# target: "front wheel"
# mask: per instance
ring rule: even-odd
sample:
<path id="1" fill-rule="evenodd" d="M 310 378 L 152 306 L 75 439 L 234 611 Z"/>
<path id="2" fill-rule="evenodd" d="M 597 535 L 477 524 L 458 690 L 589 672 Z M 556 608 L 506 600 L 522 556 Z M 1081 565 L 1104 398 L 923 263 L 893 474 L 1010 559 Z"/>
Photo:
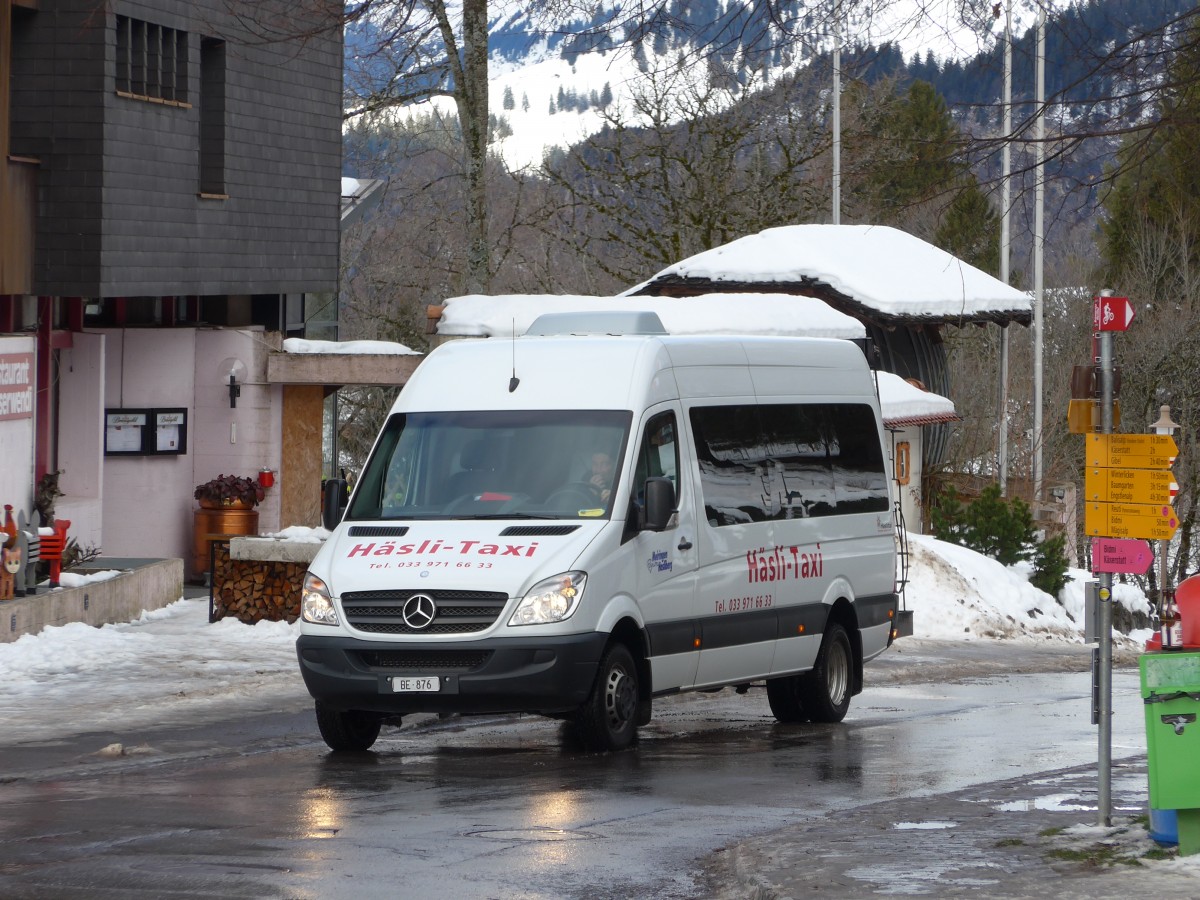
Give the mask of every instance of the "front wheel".
<path id="1" fill-rule="evenodd" d="M 322 737 L 332 751 L 365 751 L 374 744 L 381 730 L 381 719 L 378 715 L 354 710 L 335 710 L 317 701 L 315 708 L 317 723 Z"/>
<path id="2" fill-rule="evenodd" d="M 811 670 L 798 676 L 797 694 L 804 709 L 813 722 L 835 723 L 842 721 L 848 711 L 850 703 L 854 658 L 849 636 L 843 627 L 835 622 L 829 622 L 814 666 Z"/>
<path id="3" fill-rule="evenodd" d="M 614 644 L 604 653 L 591 694 L 575 715 L 575 727 L 581 742 L 587 750 L 612 751 L 626 749 L 635 740 L 639 707 L 639 689 L 636 663 L 629 651 L 623 644 Z"/>

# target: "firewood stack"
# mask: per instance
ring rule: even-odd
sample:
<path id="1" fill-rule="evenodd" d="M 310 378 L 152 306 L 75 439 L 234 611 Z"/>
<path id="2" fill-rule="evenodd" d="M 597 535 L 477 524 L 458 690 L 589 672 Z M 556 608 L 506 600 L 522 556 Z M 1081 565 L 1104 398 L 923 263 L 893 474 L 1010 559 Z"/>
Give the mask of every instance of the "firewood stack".
<path id="1" fill-rule="evenodd" d="M 299 616 L 302 584 L 307 567 L 305 563 L 252 560 L 234 560 L 230 558 L 228 542 L 219 542 L 214 547 L 212 591 L 214 620 L 230 616 L 248 624 L 253 624 L 263 620 L 294 622 Z"/>

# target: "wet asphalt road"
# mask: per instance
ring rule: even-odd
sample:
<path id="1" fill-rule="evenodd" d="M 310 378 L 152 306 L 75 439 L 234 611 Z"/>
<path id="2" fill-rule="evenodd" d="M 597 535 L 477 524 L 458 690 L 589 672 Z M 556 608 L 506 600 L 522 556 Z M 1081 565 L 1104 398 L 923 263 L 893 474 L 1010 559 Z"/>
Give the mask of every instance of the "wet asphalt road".
<path id="1" fill-rule="evenodd" d="M 400 730 L 386 730 L 373 751 L 343 756 L 328 753 L 302 703 L 270 716 L 132 734 L 88 735 L 38 746 L 4 747 L 0 792 L 0 897 L 570 898 L 711 896 L 705 863 L 727 848 L 811 818 L 895 798 L 927 795 L 1096 760 L 1096 729 L 1091 724 L 1087 650 L 902 644 L 868 668 L 868 685 L 841 726 L 778 726 L 770 716 L 764 690 L 685 695 L 656 703 L 655 718 L 629 753 L 584 754 L 560 723 L 529 717 L 441 720 L 415 717 Z M 1119 668 L 1114 677 L 1114 759 L 1145 753 L 1136 671 Z M 119 740 L 123 756 L 94 755 L 97 749 Z"/>

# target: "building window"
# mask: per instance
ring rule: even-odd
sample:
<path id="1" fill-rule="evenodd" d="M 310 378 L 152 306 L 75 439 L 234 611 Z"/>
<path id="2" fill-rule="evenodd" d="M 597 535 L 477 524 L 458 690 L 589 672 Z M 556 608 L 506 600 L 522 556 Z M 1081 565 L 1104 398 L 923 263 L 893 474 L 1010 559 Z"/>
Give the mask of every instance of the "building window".
<path id="1" fill-rule="evenodd" d="M 202 38 L 200 48 L 200 95 L 199 190 L 202 195 L 220 197 L 226 194 L 225 176 L 226 112 L 226 46 L 224 41 L 210 38 Z"/>
<path id="2" fill-rule="evenodd" d="M 125 16 L 116 16 L 116 88 L 118 92 L 135 98 L 184 105 L 188 104 L 187 75 L 187 33 Z"/>

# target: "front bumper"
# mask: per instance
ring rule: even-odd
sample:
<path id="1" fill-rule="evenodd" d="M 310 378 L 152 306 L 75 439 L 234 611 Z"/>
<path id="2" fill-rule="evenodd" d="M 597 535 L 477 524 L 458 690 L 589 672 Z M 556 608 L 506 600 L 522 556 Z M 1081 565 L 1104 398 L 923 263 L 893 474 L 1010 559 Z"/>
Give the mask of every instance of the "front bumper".
<path id="1" fill-rule="evenodd" d="M 576 709 L 588 698 L 608 635 L 592 632 L 579 635 L 446 643 L 369 641 L 339 636 L 301 635 L 297 641 L 297 656 L 304 681 L 313 698 L 336 709 L 351 709 L 398 715 L 418 712 L 457 713 L 533 712 L 558 714 Z M 438 675 L 442 688 L 432 693 L 398 693 L 393 690 L 392 677 Z"/>

